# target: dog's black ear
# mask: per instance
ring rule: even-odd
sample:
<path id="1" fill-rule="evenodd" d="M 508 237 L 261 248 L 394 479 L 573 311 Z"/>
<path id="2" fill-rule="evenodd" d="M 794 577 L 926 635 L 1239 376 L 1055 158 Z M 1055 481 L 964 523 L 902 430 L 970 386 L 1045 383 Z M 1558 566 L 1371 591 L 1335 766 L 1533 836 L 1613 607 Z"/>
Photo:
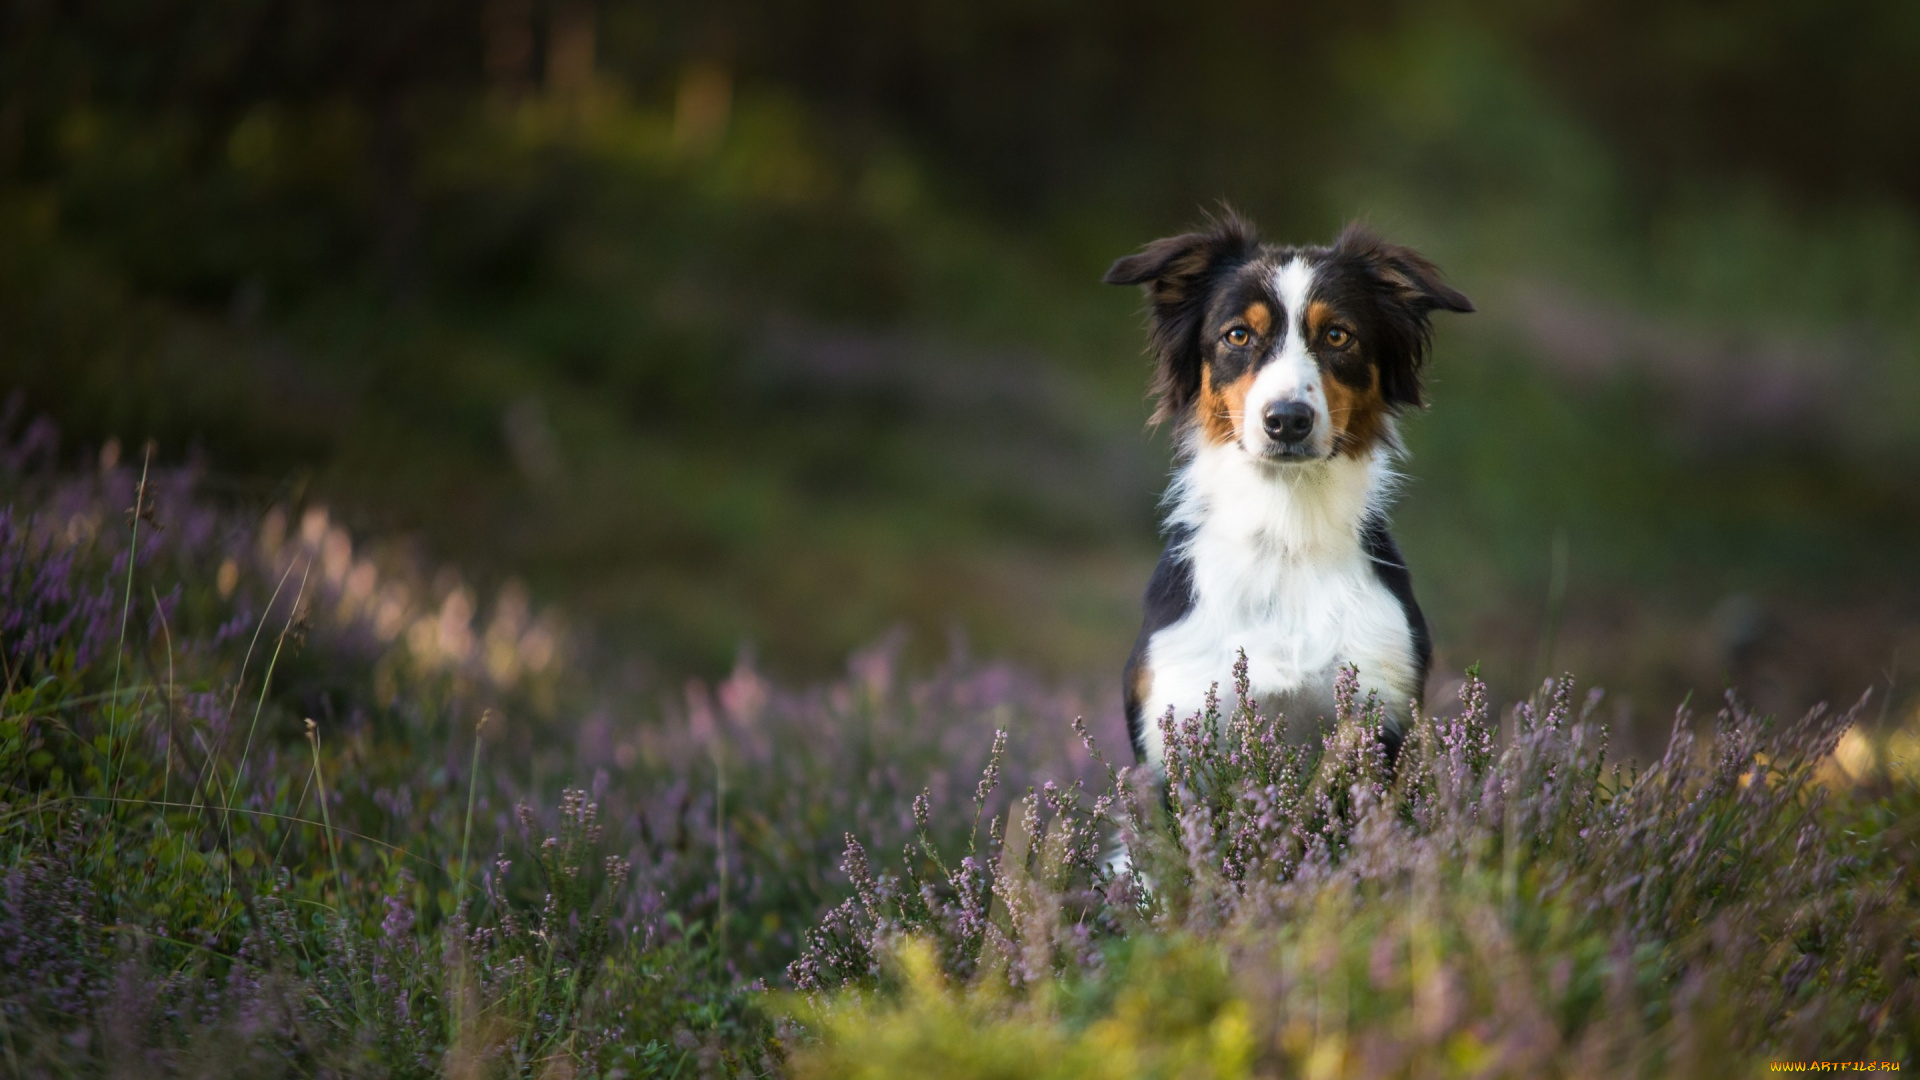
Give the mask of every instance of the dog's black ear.
<path id="1" fill-rule="evenodd" d="M 1334 258 L 1356 267 L 1373 283 L 1382 339 L 1378 344 L 1382 396 L 1392 406 L 1418 406 L 1423 403 L 1420 377 L 1430 353 L 1431 335 L 1430 314 L 1436 310 L 1466 313 L 1476 310 L 1468 298 L 1444 282 L 1438 268 L 1424 256 L 1408 247 L 1387 243 L 1357 223 L 1347 227 L 1334 245 Z"/>
<path id="2" fill-rule="evenodd" d="M 1151 307 L 1151 334 L 1156 363 L 1153 391 L 1158 400 L 1153 422 L 1181 415 L 1199 392 L 1203 360 L 1198 335 L 1212 284 L 1223 274 L 1254 256 L 1260 244 L 1252 225 L 1228 209 L 1206 229 L 1154 241 L 1135 254 L 1117 260 L 1102 279 L 1108 284 L 1141 285 Z"/>

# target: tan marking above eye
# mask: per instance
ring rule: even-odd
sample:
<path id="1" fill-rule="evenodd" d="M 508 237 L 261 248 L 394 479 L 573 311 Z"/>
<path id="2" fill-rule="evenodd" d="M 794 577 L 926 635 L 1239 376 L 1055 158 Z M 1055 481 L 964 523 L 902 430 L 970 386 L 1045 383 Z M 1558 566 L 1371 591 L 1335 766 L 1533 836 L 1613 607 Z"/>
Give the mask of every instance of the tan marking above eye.
<path id="1" fill-rule="evenodd" d="M 1246 346 L 1251 341 L 1251 332 L 1246 328 L 1237 326 L 1228 330 L 1224 335 L 1224 339 L 1230 346 L 1238 348 Z"/>
<path id="2" fill-rule="evenodd" d="M 1308 304 L 1306 315 L 1306 328 L 1309 339 L 1317 340 L 1321 338 L 1326 328 L 1331 324 L 1335 317 L 1334 308 L 1324 301 L 1314 300 Z"/>
<path id="3" fill-rule="evenodd" d="M 1325 332 L 1324 339 L 1329 346 L 1337 349 L 1344 348 L 1352 343 L 1353 337 L 1351 333 L 1343 327 L 1335 326 L 1330 328 Z"/>
<path id="4" fill-rule="evenodd" d="M 1265 336 L 1271 328 L 1273 319 L 1270 307 L 1265 302 L 1254 302 L 1247 307 L 1242 314 L 1242 318 L 1255 336 Z"/>

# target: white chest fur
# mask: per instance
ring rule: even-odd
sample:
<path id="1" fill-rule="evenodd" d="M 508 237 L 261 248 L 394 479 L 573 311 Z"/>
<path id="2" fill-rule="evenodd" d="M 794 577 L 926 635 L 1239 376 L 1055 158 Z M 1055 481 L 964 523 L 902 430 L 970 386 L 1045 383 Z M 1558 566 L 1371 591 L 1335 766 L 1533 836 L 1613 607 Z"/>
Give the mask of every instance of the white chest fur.
<path id="1" fill-rule="evenodd" d="M 1267 714 L 1284 713 L 1290 738 L 1305 738 L 1333 714 L 1333 684 L 1341 665 L 1357 665 L 1362 691 L 1376 690 L 1394 718 L 1401 718 L 1415 693 L 1418 667 L 1411 629 L 1401 604 L 1376 575 L 1361 542 L 1361 527 L 1384 500 L 1392 479 L 1384 449 L 1363 461 L 1342 456 L 1326 463 L 1280 466 L 1259 462 L 1232 445 L 1197 447 L 1174 480 L 1170 522 L 1185 527 L 1195 601 L 1186 616 L 1153 635 L 1145 657 L 1150 679 L 1144 698 L 1145 742 L 1149 760 L 1158 766 L 1164 758 L 1158 722 L 1170 706 L 1178 719 L 1197 713 L 1214 684 L 1230 699 L 1232 664 L 1244 648 L 1251 686 Z"/>

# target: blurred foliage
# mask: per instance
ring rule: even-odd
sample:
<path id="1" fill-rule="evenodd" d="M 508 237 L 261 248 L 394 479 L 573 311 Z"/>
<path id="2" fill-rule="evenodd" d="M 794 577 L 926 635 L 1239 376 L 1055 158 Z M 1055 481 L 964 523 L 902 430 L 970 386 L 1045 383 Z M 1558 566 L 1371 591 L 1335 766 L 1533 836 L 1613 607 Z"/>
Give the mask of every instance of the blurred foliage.
<path id="1" fill-rule="evenodd" d="M 945 655 L 948 631 L 1052 672 L 1110 672 L 1124 649 L 1149 561 L 1165 441 L 1142 435 L 1144 374 L 1134 297 L 1093 284 L 1108 260 L 1228 196 L 1281 239 L 1321 238 L 1354 215 L 1430 252 L 1482 311 L 1441 331 L 1433 410 L 1408 424 L 1413 461 L 1398 520 L 1448 667 L 1480 658 L 1501 690 L 1530 686 L 1559 655 L 1650 704 L 1736 676 L 1778 708 L 1890 681 L 1920 632 L 1903 538 L 1920 522 L 1915 485 L 1920 195 L 1912 142 L 1920 37 L 1908 4 L 1523 4 L 1465 0 L 1440 5 L 654 4 L 553 0 L 128 4 L 26 0 L 0 13 L 0 377 L 80 439 L 194 448 L 245 498 L 317 501 L 380 533 L 410 532 L 490 582 L 515 574 L 583 619 L 611 667 L 643 655 L 659 674 L 721 673 L 745 643 L 777 671 L 819 673 L 890 624 L 907 624 L 918 661 Z"/>
<path id="2" fill-rule="evenodd" d="M 1499 44 L 1544 99 L 1572 107 L 1624 159 L 1642 192 L 1654 195 L 1696 174 L 1751 173 L 1812 197 L 1920 199 L 1920 152 L 1898 134 L 1920 122 L 1911 64 L 1920 45 L 1920 16 L 1885 0 L 1788 0 L 1758 9 L 1713 2 L 1611 4 L 1582 0 L 1536 5 L 1470 0 L 1418 6 L 1379 0 L 1343 6 L 1222 1 L 1177 7 L 1129 1 L 1092 10 L 1070 3 L 799 4 L 746 0 L 713 6 L 582 0 L 411 0 L 398 4 L 301 0 L 145 3 L 29 1 L 9 6 L 3 52 L 10 164 L 26 176 L 51 172 L 59 135 L 75 105 L 182 122 L 209 158 L 262 102 L 293 108 L 347 102 L 379 123 L 421 121 L 410 109 L 445 114 L 484 89 L 578 91 L 598 73 L 648 98 L 685 90 L 689 66 L 721 64 L 746 84 L 790 88 L 834 115 L 838 139 L 853 153 L 903 131 L 964 189 L 1003 205 L 1050 209 L 1094 199 L 1186 216 L 1194 198 L 1259 177 L 1262 187 L 1313 186 L 1351 155 L 1350 136 L 1382 97 L 1354 74 L 1369 53 L 1405 34 L 1459 26 Z"/>

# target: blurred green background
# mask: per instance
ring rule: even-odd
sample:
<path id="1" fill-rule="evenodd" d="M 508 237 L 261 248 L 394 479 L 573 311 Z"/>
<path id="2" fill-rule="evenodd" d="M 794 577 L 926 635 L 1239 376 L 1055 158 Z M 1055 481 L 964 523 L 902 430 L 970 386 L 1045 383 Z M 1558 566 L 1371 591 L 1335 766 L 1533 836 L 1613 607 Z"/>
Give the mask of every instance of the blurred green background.
<path id="1" fill-rule="evenodd" d="M 1278 240 L 1322 241 L 1355 216 L 1433 256 L 1481 311 L 1440 327 L 1429 410 L 1406 425 L 1412 453 L 1396 523 L 1449 673 L 1477 660 L 1508 694 L 1562 666 L 1610 687 L 1625 714 L 1655 728 L 1687 691 L 1710 702 L 1729 681 L 1778 710 L 1879 685 L 1905 708 L 1906 667 L 1920 666 L 1920 368 L 1920 6 L 1900 0 L 1181 4 L 1028 2 L 663 4 L 581 0 L 15 0 L 0 7 L 0 373 L 26 417 L 54 417 L 69 462 L 113 439 L 203 461 L 235 499 L 321 502 L 364 535 L 401 536 L 495 584 L 514 576 L 578 621 L 595 659 L 666 680 L 723 672 L 743 647 L 784 678 L 813 678 L 897 625 L 920 662 L 966 648 L 1102 687 L 1115 680 L 1153 557 L 1167 436 L 1148 431 L 1139 297 L 1097 284 L 1109 260 L 1229 199 Z"/>

